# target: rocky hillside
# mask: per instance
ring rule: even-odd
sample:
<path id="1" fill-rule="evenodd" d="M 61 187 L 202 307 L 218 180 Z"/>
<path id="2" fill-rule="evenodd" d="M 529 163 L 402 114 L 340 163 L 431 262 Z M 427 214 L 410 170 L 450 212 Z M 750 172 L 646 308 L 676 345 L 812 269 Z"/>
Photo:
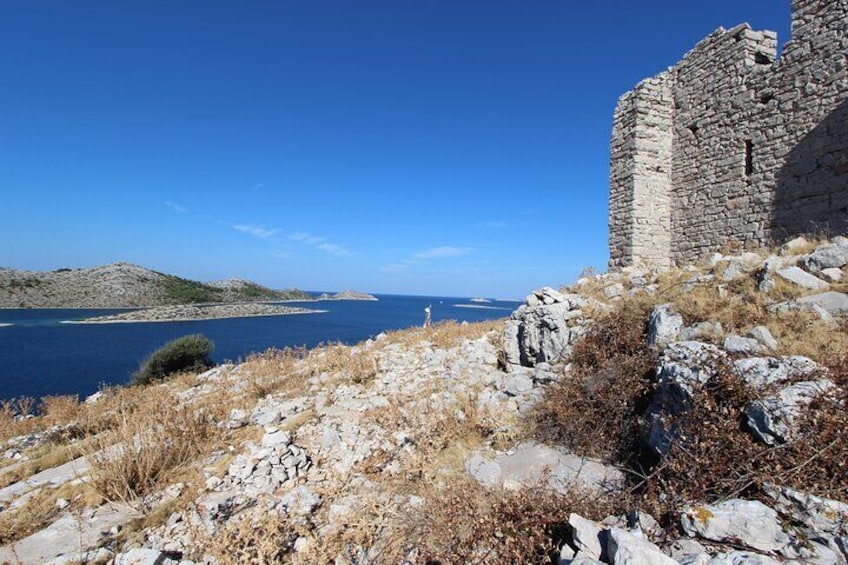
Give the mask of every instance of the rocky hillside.
<path id="1" fill-rule="evenodd" d="M 127 263 L 117 263 L 109 265 L 86 269 L 63 269 L 47 272 L 34 272 L 0 268 L 0 308 L 106 308 L 139 307 L 199 303 L 212 303 L 271 300 L 307 300 L 311 298 L 307 293 L 297 290 L 276 291 L 251 282 L 237 279 L 206 284 L 161 273 Z"/>
<path id="2" fill-rule="evenodd" d="M 32 408 L 27 402 L 9 403 L 0 414 L 0 439 L 5 442 L 0 472 L 0 560 L 34 563 L 285 563 L 426 564 L 430 563 L 659 564 L 844 564 L 848 558 L 848 352 L 847 238 L 828 242 L 795 241 L 773 254 L 715 255 L 708 264 L 662 273 L 633 269 L 586 278 L 569 288 L 536 290 L 507 321 L 467 325 L 447 324 L 384 334 L 354 347 L 330 346 L 309 350 L 274 350 L 197 375 L 184 375 L 146 389 L 109 389 L 81 403 L 69 398 L 46 399 L 37 418 L 13 417 Z"/>

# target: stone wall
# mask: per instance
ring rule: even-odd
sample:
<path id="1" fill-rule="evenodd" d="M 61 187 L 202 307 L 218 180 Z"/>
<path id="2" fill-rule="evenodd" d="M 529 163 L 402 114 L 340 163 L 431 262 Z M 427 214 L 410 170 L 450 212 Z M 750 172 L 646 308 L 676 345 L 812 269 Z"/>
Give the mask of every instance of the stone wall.
<path id="1" fill-rule="evenodd" d="M 729 30 L 719 29 L 696 45 L 678 64 L 622 96 L 615 111 L 611 150 L 610 193 L 610 263 L 612 267 L 636 264 L 665 268 L 673 263 L 692 262 L 730 242 L 752 246 L 783 240 L 799 233 L 823 231 L 840 233 L 848 230 L 848 0 L 793 0 L 792 38 L 778 60 L 776 33 L 753 31 L 746 23 Z"/>

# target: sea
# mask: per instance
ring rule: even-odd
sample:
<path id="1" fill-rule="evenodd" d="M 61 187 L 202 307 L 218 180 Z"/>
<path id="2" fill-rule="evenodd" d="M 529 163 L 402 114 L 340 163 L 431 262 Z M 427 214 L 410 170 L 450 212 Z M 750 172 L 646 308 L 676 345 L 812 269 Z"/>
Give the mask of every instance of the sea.
<path id="1" fill-rule="evenodd" d="M 374 337 L 384 331 L 420 326 L 424 321 L 424 307 L 431 306 L 433 322 L 448 320 L 473 322 L 507 317 L 519 306 L 518 302 L 495 300 L 481 305 L 466 298 L 387 295 L 377 295 L 378 301 L 285 302 L 286 305 L 325 310 L 327 313 L 175 322 L 95 324 L 69 324 L 64 322 L 126 311 L 114 309 L 0 309 L 0 400 L 24 396 L 38 399 L 48 395 L 77 395 L 82 399 L 106 385 L 126 384 L 147 356 L 165 343 L 184 335 L 200 333 L 215 342 L 213 358 L 216 362 L 237 362 L 253 352 L 260 352 L 272 347 L 303 346 L 310 348 L 329 341 L 353 344 Z"/>

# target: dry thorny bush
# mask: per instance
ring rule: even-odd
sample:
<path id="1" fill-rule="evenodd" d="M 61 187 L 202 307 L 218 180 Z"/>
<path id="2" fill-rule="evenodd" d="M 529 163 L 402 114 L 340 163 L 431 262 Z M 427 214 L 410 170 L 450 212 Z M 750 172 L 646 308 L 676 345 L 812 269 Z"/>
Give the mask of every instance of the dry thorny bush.
<path id="1" fill-rule="evenodd" d="M 797 417 L 798 433 L 787 443 L 773 447 L 755 442 L 744 426 L 744 410 L 753 399 L 776 392 L 768 389 L 754 390 L 745 387 L 731 363 L 716 362 L 716 376 L 696 389 L 690 410 L 674 416 L 668 424 L 676 435 L 668 454 L 660 458 L 647 452 L 639 439 L 643 413 L 654 385 L 652 376 L 657 357 L 646 345 L 645 324 L 651 304 L 629 299 L 610 315 L 597 319 L 588 334 L 573 348 L 571 373 L 550 386 L 535 412 L 536 433 L 558 441 L 580 454 L 603 457 L 629 471 L 635 504 L 667 518 L 684 503 L 710 502 L 737 496 L 761 497 L 761 485 L 772 482 L 840 500 L 848 500 L 848 477 L 843 466 L 848 457 L 848 363 L 844 335 L 830 337 L 838 345 L 834 346 L 813 332 L 809 349 L 826 353 L 816 358 L 829 369 L 828 376 L 837 383 L 836 391 L 817 399 Z"/>
<path id="2" fill-rule="evenodd" d="M 563 495 L 544 487 L 532 487 L 516 491 L 485 488 L 469 477 L 458 477 L 442 487 L 428 487 L 418 493 L 426 502 L 423 506 L 409 509 L 401 521 L 401 527 L 393 533 L 399 541 L 393 545 L 408 550 L 415 548 L 421 563 L 436 564 L 533 563 L 558 563 L 559 550 L 566 538 L 569 514 L 573 512 L 592 519 L 598 519 L 622 509 L 605 494 L 584 490 L 574 490 Z"/>
<path id="3" fill-rule="evenodd" d="M 646 320 L 648 308 L 645 302 L 629 301 L 617 310 L 598 319 L 586 335 L 575 344 L 571 357 L 572 370 L 566 377 L 548 387 L 545 396 L 534 411 L 535 432 L 543 439 L 556 441 L 583 455 L 628 461 L 637 450 L 639 432 L 638 421 L 633 417 L 644 409 L 647 393 L 653 388 L 648 375 L 654 364 L 655 356 L 645 345 Z"/>

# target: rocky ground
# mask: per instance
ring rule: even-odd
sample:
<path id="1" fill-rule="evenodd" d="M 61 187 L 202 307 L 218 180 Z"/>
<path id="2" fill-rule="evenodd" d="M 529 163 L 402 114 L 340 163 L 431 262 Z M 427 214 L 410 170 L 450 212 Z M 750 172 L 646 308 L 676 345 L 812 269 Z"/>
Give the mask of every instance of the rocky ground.
<path id="1" fill-rule="evenodd" d="M 86 269 L 59 269 L 55 271 L 36 272 L 0 268 L 0 308 L 120 308 L 143 307 L 196 303 L 214 303 L 248 301 L 309 300 L 310 294 L 297 290 L 276 291 L 251 282 L 235 279 L 206 284 L 156 272 L 130 263 L 116 263 L 109 265 Z"/>
<path id="2" fill-rule="evenodd" d="M 220 305 L 186 305 L 153 307 L 112 315 L 93 317 L 75 321 L 72 323 L 116 323 L 139 322 L 165 322 L 199 320 L 248 317 L 276 316 L 285 315 L 322 313 L 326 311 L 270 304 L 252 303 L 237 303 Z"/>
<path id="3" fill-rule="evenodd" d="M 381 335 L 355 347 L 329 346 L 311 351 L 267 351 L 236 366 L 228 365 L 144 389 L 109 389 L 80 404 L 68 399 L 47 399 L 38 418 L 13 417 L 27 405 L 4 406 L 4 466 L 0 471 L 0 560 L 29 563 L 417 563 L 700 564 L 845 563 L 848 558 L 848 423 L 844 408 L 848 395 L 846 263 L 848 238 L 827 242 L 793 241 L 774 254 L 717 255 L 704 265 L 663 273 L 635 269 L 583 278 L 570 288 L 536 290 L 506 322 L 466 325 L 448 324 Z"/>

